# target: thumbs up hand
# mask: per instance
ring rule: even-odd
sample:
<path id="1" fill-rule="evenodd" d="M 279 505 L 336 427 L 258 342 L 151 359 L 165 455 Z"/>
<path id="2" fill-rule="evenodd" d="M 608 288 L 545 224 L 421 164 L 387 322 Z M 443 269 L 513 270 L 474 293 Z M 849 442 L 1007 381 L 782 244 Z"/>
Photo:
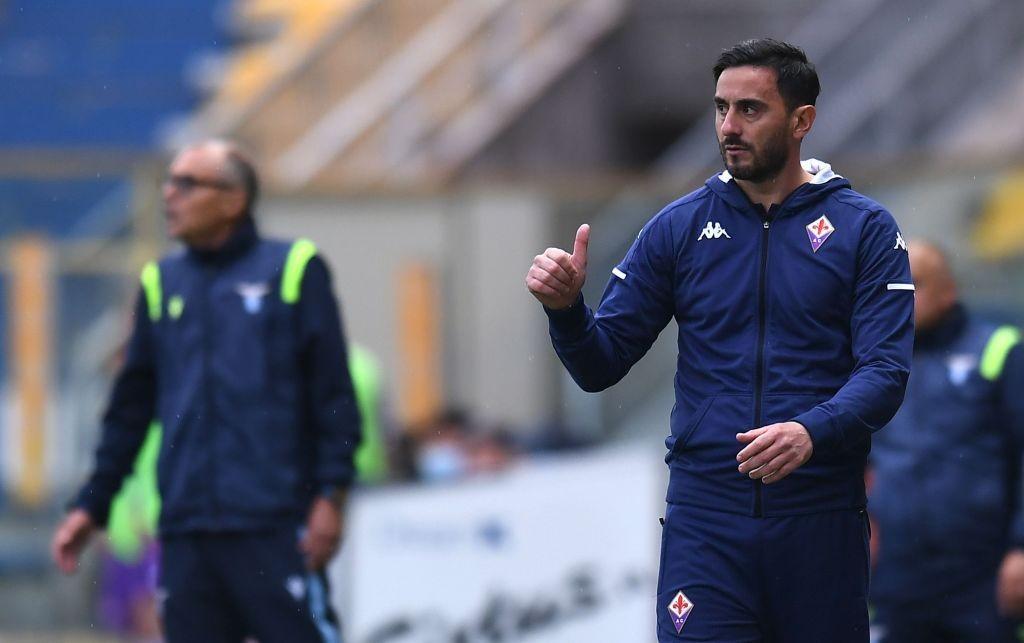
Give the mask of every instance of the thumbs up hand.
<path id="1" fill-rule="evenodd" d="M 566 308 L 573 304 L 577 299 L 586 279 L 587 255 L 590 232 L 590 225 L 584 224 L 577 230 L 572 255 L 558 248 L 549 248 L 542 254 L 536 256 L 526 277 L 526 285 L 530 292 L 547 308 L 557 310 Z"/>

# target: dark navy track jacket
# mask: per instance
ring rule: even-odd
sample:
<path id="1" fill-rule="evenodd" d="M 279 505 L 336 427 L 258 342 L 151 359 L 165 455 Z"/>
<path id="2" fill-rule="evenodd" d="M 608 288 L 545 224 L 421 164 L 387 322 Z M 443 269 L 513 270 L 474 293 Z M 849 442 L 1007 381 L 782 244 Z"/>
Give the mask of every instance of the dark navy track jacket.
<path id="1" fill-rule="evenodd" d="M 767 212 L 750 201 L 727 172 L 710 178 L 704 187 L 670 204 L 645 225 L 623 261 L 614 269 L 596 314 L 581 302 L 563 311 L 547 311 L 554 349 L 575 380 L 586 391 L 598 391 L 617 383 L 647 350 L 672 317 L 678 323 L 678 360 L 667 459 L 670 469 L 668 501 L 751 515 L 778 515 L 865 506 L 863 471 L 872 433 L 886 424 L 901 404 L 909 372 L 913 338 L 913 290 L 906 247 L 894 218 L 879 204 L 853 191 L 848 181 L 832 172 L 827 164 L 812 160 L 803 165 L 815 177 Z M 811 459 L 783 480 L 766 486 L 738 472 L 736 433 L 790 419 L 806 426 L 815 447 Z"/>
<path id="2" fill-rule="evenodd" d="M 86 509 L 98 524 L 106 524 L 110 503 L 130 469 L 152 419 L 163 424 L 163 437 L 158 464 L 158 483 L 162 501 L 160 531 L 162 535 L 187 532 L 261 530 L 301 524 L 313 498 L 323 487 L 347 487 L 353 479 L 353 453 L 360 439 L 359 417 L 347 368 L 346 350 L 337 305 L 332 294 L 328 269 L 308 241 L 294 253 L 292 243 L 261 239 L 249 220 L 216 252 L 184 250 L 148 267 L 136 307 L 133 332 L 104 417 L 95 470 L 73 504 Z"/>
<path id="3" fill-rule="evenodd" d="M 992 583 L 999 563 L 1010 547 L 1024 548 L 1024 519 L 1020 490 L 1021 448 L 1024 443 L 1024 351 L 1018 330 L 978 319 L 958 305 L 935 327 L 916 336 L 912 374 L 905 403 L 876 441 L 871 455 L 874 483 L 870 495 L 870 510 L 878 528 L 879 558 L 871 581 L 874 598 L 897 603 L 957 594 L 980 583 Z"/>

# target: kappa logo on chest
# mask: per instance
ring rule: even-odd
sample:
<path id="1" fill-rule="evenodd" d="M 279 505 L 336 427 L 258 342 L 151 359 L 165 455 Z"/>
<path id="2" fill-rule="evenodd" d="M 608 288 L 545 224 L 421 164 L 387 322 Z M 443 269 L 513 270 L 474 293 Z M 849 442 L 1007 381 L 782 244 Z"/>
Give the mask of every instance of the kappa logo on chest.
<path id="1" fill-rule="evenodd" d="M 711 223 L 713 222 L 708 221 L 698 237 L 698 242 L 705 239 L 719 239 L 723 237 L 731 240 L 731 237 L 723 226 L 718 222 Z"/>

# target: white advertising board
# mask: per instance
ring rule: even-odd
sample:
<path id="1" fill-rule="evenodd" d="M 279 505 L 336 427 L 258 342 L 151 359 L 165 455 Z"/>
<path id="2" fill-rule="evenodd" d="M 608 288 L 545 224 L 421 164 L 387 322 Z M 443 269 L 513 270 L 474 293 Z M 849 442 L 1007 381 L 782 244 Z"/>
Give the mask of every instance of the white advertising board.
<path id="1" fill-rule="evenodd" d="M 408 487 L 364 493 L 354 498 L 349 515 L 343 555 L 330 570 L 348 643 L 473 643 L 522 641 L 527 643 L 642 642 L 654 639 L 654 600 L 659 550 L 663 465 L 650 451 L 623 449 L 527 461 L 500 475 L 441 486 Z"/>

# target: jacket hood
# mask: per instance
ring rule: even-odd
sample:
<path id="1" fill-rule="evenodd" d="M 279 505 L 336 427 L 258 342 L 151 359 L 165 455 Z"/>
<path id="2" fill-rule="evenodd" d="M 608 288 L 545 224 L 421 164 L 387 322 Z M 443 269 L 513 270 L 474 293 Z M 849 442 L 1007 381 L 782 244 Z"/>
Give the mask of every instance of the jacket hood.
<path id="1" fill-rule="evenodd" d="M 812 180 L 800 186 L 787 197 L 782 204 L 774 204 L 773 209 L 784 206 L 789 211 L 799 211 L 825 199 L 835 191 L 851 187 L 849 181 L 833 171 L 830 164 L 813 158 L 801 161 L 802 168 L 813 176 Z M 727 170 L 711 177 L 704 183 L 707 187 L 735 208 L 742 210 L 754 209 L 761 213 L 761 208 L 752 203 Z"/>

